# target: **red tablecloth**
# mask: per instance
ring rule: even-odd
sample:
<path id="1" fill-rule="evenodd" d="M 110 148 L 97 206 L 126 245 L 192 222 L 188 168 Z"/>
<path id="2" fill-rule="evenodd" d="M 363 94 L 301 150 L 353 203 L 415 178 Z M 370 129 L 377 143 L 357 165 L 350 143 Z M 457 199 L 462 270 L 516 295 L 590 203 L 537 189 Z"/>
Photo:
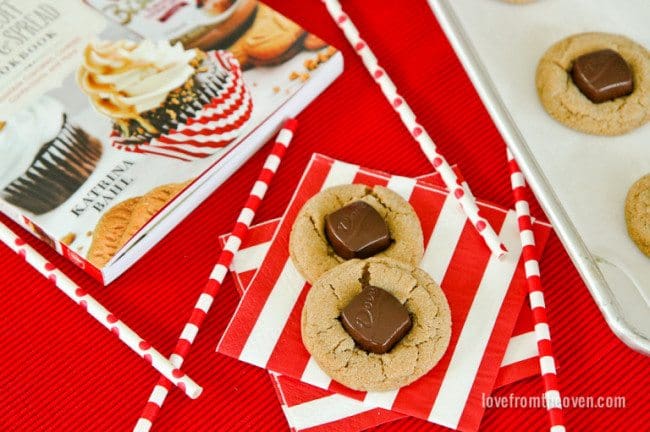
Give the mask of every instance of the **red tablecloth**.
<path id="1" fill-rule="evenodd" d="M 2 287 L 2 309 L 0 313 L 0 430 L 131 430 L 158 376 L 155 372 L 8 249 L 0 246 L 0 283 Z M 508 206 L 512 204 L 505 163 L 504 144 L 425 1 L 406 2 L 346 0 L 345 8 L 450 162 L 458 163 L 477 196 Z M 404 175 L 420 175 L 431 169 L 325 11 L 320 1 L 296 2 L 268 1 L 271 5 L 342 48 L 347 66 L 343 76 L 301 115 L 296 141 L 283 163 L 256 220 L 261 221 L 281 215 L 311 153 L 317 151 L 339 158 Z M 268 145 L 127 273 L 106 289 L 30 236 L 29 242 L 158 348 L 169 354 L 218 253 L 217 235 L 229 231 L 265 157 Z M 568 428 L 574 430 L 642 430 L 650 424 L 649 359 L 629 349 L 611 333 L 555 234 L 546 248 L 541 265 L 562 387 L 566 396 L 626 396 L 625 409 L 566 409 Z M 168 400 L 154 428 L 159 431 L 254 430 L 280 430 L 288 428 L 266 372 L 215 353 L 214 348 L 239 299 L 231 281 L 224 286 L 184 369 L 206 389 L 198 401 L 190 401 L 176 390 Z M 544 409 L 487 409 L 482 430 L 543 430 L 548 426 Z M 539 395 L 543 389 L 541 379 L 532 379 L 500 389 L 496 395 Z M 410 418 L 386 426 L 381 430 L 444 430 Z M 542 215 L 536 205 L 532 212 Z"/>

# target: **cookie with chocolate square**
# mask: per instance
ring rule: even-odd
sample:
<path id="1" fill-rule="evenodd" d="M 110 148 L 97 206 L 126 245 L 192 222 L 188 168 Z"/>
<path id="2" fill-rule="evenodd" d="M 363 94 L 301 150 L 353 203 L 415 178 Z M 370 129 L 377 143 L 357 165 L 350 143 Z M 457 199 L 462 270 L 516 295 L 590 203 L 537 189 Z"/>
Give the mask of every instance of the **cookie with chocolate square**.
<path id="1" fill-rule="evenodd" d="M 598 135 L 619 135 L 635 129 L 650 120 L 650 54 L 646 48 L 623 36 L 604 33 L 584 33 L 571 36 L 560 41 L 550 47 L 539 62 L 536 75 L 536 88 L 543 106 L 552 117 L 569 127 L 587 133 Z"/>
<path id="2" fill-rule="evenodd" d="M 366 260 L 352 259 L 330 270 L 315 281 L 306 298 L 302 313 L 301 326 L 303 343 L 322 370 L 333 379 L 350 388 L 361 391 L 389 391 L 410 384 L 431 370 L 441 359 L 448 347 L 451 334 L 451 315 L 446 297 L 436 282 L 424 271 L 408 264 L 388 258 L 370 258 Z"/>
<path id="3" fill-rule="evenodd" d="M 397 259 L 416 266 L 422 258 L 424 250 L 422 229 L 417 215 L 409 203 L 396 193 L 384 187 L 356 184 L 332 187 L 322 191 L 307 201 L 298 214 L 291 231 L 289 248 L 293 263 L 306 280 L 312 282 L 325 272 L 348 260 L 357 258 L 386 257 Z"/>

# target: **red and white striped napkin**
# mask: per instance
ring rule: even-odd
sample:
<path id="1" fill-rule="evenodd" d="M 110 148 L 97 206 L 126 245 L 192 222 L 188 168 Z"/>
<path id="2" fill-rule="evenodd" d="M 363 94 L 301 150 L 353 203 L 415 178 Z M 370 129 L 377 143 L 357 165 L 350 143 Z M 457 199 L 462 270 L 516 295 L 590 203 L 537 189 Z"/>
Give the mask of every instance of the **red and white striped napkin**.
<path id="1" fill-rule="evenodd" d="M 423 181 L 385 174 L 334 160 L 321 155 L 314 155 L 260 267 L 217 348 L 221 352 L 289 377 L 362 401 L 365 406 L 385 408 L 460 430 L 473 431 L 477 429 L 483 413 L 481 396 L 492 391 L 526 293 L 515 214 L 481 202 L 481 214 L 500 230 L 500 237 L 511 252 L 504 260 L 492 256 L 455 201 L 444 191 Z M 377 393 L 355 392 L 333 381 L 321 371 L 302 345 L 300 333 L 300 314 L 308 286 L 293 267 L 288 254 L 288 238 L 290 229 L 297 212 L 306 200 L 325 187 L 347 183 L 357 183 L 386 185 L 408 199 L 420 217 L 427 245 L 421 267 L 439 281 L 448 298 L 452 313 L 452 338 L 449 349 L 438 366 L 418 381 L 397 391 Z M 545 240 L 550 232 L 547 225 L 535 224 L 537 239 Z"/>
<path id="2" fill-rule="evenodd" d="M 336 430 L 340 432 L 347 431 L 354 432 L 367 429 L 405 416 L 401 414 L 378 408 L 369 408 L 359 401 L 308 385 L 292 378 L 269 373 L 291 430 L 315 432 Z M 539 375 L 539 365 L 532 321 L 529 308 L 524 307 L 519 315 L 495 384 L 495 388 L 529 377 Z M 266 256 L 280 219 L 274 219 L 251 227 L 247 238 L 242 245 L 230 268 L 236 287 L 241 294 L 245 292 Z M 417 178 L 433 185 L 444 187 L 438 174 L 430 174 Z M 229 234 L 225 234 L 219 237 L 220 245 L 224 246 Z M 457 176 L 463 178 L 457 167 L 452 166 Z"/>

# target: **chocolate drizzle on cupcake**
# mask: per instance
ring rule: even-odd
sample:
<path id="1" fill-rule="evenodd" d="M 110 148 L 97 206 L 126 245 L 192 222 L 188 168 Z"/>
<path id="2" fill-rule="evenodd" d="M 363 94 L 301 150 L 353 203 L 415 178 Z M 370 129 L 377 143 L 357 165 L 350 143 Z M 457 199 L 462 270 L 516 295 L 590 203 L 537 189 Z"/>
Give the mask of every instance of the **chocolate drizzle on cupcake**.
<path id="1" fill-rule="evenodd" d="M 209 96 L 215 94 L 225 79 L 224 71 L 215 70 L 206 60 L 206 54 L 199 50 L 184 50 L 181 44 L 171 45 L 166 41 L 153 42 L 146 40 L 139 43 L 124 40 L 114 42 L 108 41 L 89 44 L 84 51 L 84 61 L 78 72 L 77 79 L 82 90 L 87 94 L 98 111 L 110 117 L 123 137 L 137 141 L 159 136 L 189 118 L 211 100 Z M 210 76 L 206 79 L 199 79 L 198 75 Z"/>
<path id="2" fill-rule="evenodd" d="M 36 214 L 42 214 L 60 205 L 81 186 L 94 169 L 95 165 L 102 153 L 100 144 L 85 132 L 69 123 L 64 114 L 64 124 L 59 135 L 54 139 L 44 144 L 25 173 L 7 185 L 2 192 L 3 198 L 8 202 Z"/>
<path id="3" fill-rule="evenodd" d="M 122 151 L 167 157 L 187 162 L 211 156 L 221 151 L 239 137 L 250 119 L 253 107 L 252 97 L 244 82 L 239 64 L 231 53 L 223 51 L 204 52 L 198 49 L 185 50 L 179 42 L 173 45 L 166 41 L 154 42 L 146 40 L 137 43 L 132 41 L 99 42 L 89 44 L 84 51 L 84 59 L 77 75 L 78 85 L 89 97 L 96 110 L 114 122 L 109 144 Z"/>
<path id="4" fill-rule="evenodd" d="M 67 200 L 86 180 L 93 171 L 102 153 L 101 143 L 71 122 L 58 102 L 45 97 L 38 100 L 32 107 L 8 120 L 8 129 L 2 133 L 0 144 L 7 150 L 11 165 L 0 168 L 1 197 L 7 202 L 38 215 L 45 213 L 57 207 Z M 35 131 L 31 128 L 42 128 Z"/>
<path id="5" fill-rule="evenodd" d="M 124 144 L 142 142 L 168 132 L 180 123 L 186 123 L 208 104 L 221 93 L 226 84 L 227 76 L 224 70 L 214 61 L 208 58 L 201 52 L 196 68 L 198 72 L 194 75 L 181 87 L 176 89 L 170 93 L 164 103 L 159 107 L 141 114 L 143 118 L 159 132 L 153 134 L 144 129 L 138 120 L 132 119 L 125 123 L 114 123 L 114 129 L 122 135 Z"/>

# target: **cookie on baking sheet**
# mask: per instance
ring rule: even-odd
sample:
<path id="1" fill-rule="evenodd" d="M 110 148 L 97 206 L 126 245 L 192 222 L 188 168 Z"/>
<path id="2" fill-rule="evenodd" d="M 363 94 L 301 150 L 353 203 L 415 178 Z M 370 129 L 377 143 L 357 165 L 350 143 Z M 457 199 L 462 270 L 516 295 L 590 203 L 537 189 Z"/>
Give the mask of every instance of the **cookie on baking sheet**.
<path id="1" fill-rule="evenodd" d="M 632 185 L 628 192 L 625 205 L 625 217 L 627 226 L 628 234 L 644 254 L 650 257 L 650 174 L 647 174 Z"/>
<path id="2" fill-rule="evenodd" d="M 104 213 L 94 230 L 93 237 L 87 257 L 88 261 L 99 268 L 107 264 L 112 258 L 132 237 L 142 227 L 159 211 L 190 183 L 188 182 L 163 185 L 152 190 L 145 195 L 128 199 L 117 204 Z"/>
<path id="3" fill-rule="evenodd" d="M 650 53 L 642 46 L 623 36 L 604 33 L 583 33 L 568 37 L 551 46 L 541 59 L 538 65 L 536 75 L 536 88 L 543 106 L 552 117 L 569 127 L 587 133 L 599 135 L 619 135 L 635 129 L 650 120 Z M 584 68 L 582 76 L 592 80 L 591 84 L 595 84 L 605 90 L 621 83 L 612 82 L 610 86 L 603 79 L 617 80 L 626 62 L 632 77 L 633 88 L 630 94 L 601 102 L 593 102 L 576 84 L 575 75 L 572 70 L 577 59 L 588 54 L 595 54 L 603 51 L 610 56 L 602 59 L 592 58 Z M 623 58 L 617 64 L 611 63 L 611 58 L 616 59 L 616 54 Z"/>
<path id="4" fill-rule="evenodd" d="M 301 326 L 303 343 L 320 367 L 333 379 L 350 388 L 362 391 L 388 391 L 410 384 L 431 370 L 443 356 L 449 344 L 451 333 L 451 315 L 446 297 L 436 282 L 422 270 L 402 262 L 386 258 L 370 258 L 366 260 L 350 260 L 325 273 L 313 285 L 308 294 L 303 308 Z M 375 354 L 360 347 L 342 325 L 341 316 L 346 307 L 369 286 L 385 290 L 397 299 L 407 310 L 413 323 L 409 330 L 387 353 Z M 359 317 L 361 325 L 379 321 L 374 314 Z M 370 300 L 366 309 L 370 313 L 375 306 Z"/>
<path id="5" fill-rule="evenodd" d="M 422 230 L 419 219 L 411 205 L 398 194 L 384 187 L 378 186 L 372 187 L 360 184 L 331 187 L 320 192 L 308 200 L 298 213 L 290 234 L 289 249 L 290 255 L 295 266 L 305 279 L 312 282 L 324 273 L 353 256 L 344 254 L 338 244 L 333 244 L 329 241 L 346 242 L 340 236 L 348 233 L 338 233 L 337 239 L 332 237 L 332 232 L 326 232 L 326 217 L 340 216 L 337 226 L 351 228 L 349 232 L 363 238 L 366 247 L 353 257 L 360 258 L 372 256 L 395 258 L 416 266 L 422 258 L 424 251 Z M 356 208 L 362 204 L 367 205 L 379 215 L 359 214 L 368 208 Z M 381 234 L 379 222 L 385 223 L 388 232 Z M 372 228 L 372 232 L 368 229 L 360 233 L 358 228 Z M 360 216 L 360 221 L 356 224 L 353 216 Z M 351 209 L 351 214 L 342 214 L 337 212 L 344 212 Z M 377 236 L 368 240 L 368 235 Z"/>
<path id="6" fill-rule="evenodd" d="M 306 33 L 299 25 L 263 4 L 259 4 L 256 17 L 252 25 L 228 50 L 232 52 L 243 67 L 275 65 L 287 60 L 303 49 L 302 42 Z"/>

